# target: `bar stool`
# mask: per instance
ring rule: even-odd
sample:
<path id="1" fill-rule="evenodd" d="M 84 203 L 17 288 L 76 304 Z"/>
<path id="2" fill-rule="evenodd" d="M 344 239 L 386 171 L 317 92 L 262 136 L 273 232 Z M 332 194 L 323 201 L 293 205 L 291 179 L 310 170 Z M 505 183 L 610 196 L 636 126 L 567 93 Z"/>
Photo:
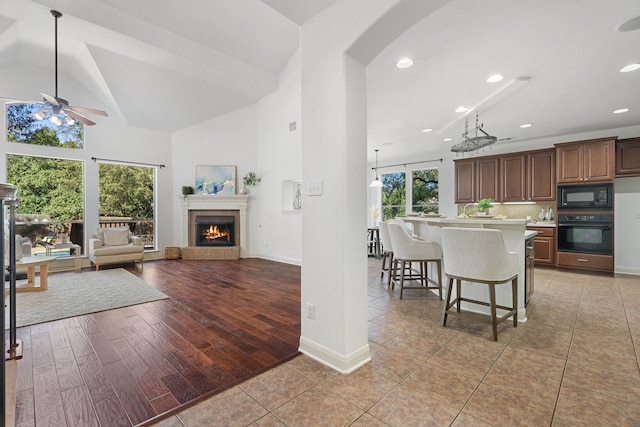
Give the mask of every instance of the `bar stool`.
<path id="1" fill-rule="evenodd" d="M 400 298 L 402 299 L 404 289 L 438 289 L 439 293 L 439 298 L 442 299 L 442 251 L 439 244 L 414 238 L 405 231 L 404 225 L 396 223 L 388 223 L 388 230 L 394 253 L 394 259 L 398 262 L 400 271 L 399 275 L 400 293 Z M 429 262 L 436 263 L 438 275 L 438 283 L 428 277 L 427 268 Z M 419 263 L 419 273 L 406 276 L 407 266 L 414 262 Z M 410 280 L 417 280 L 421 286 L 405 286 L 405 279 Z M 395 276 L 391 280 L 396 281 Z"/>
<path id="2" fill-rule="evenodd" d="M 387 222 L 379 222 L 380 239 L 382 244 L 382 257 L 381 276 L 381 280 L 386 272 L 387 276 L 387 284 L 389 288 L 392 283 L 392 277 L 395 270 L 394 264 L 398 263 L 394 258 L 393 248 L 389 234 Z"/>
<path id="3" fill-rule="evenodd" d="M 513 326 L 517 327 L 517 304 L 518 274 L 520 267 L 517 253 L 507 251 L 502 234 L 499 230 L 489 229 L 449 227 L 442 227 L 441 232 L 442 249 L 445 267 L 445 273 L 448 277 L 448 285 L 442 323 L 445 327 L 449 309 L 455 305 L 459 313 L 461 301 L 482 305 L 490 307 L 492 328 L 495 342 L 497 339 L 497 324 L 513 315 Z M 487 284 L 489 288 L 489 302 L 465 298 L 461 296 L 461 280 Z M 510 282 L 512 286 L 512 308 L 496 304 L 495 291 L 495 285 Z M 454 278 L 456 282 L 456 300 L 450 302 Z M 508 311 L 501 317 L 497 319 L 496 308 Z"/>

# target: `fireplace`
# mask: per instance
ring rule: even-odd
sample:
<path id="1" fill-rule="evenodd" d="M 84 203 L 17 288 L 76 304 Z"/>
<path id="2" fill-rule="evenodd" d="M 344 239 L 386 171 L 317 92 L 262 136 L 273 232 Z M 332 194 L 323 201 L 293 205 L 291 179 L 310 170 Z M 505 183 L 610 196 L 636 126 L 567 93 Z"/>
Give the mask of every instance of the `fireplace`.
<path id="1" fill-rule="evenodd" d="M 240 259 L 245 257 L 244 249 L 247 244 L 247 196 L 241 195 L 222 196 L 200 195 L 180 196 L 183 215 L 183 234 L 182 259 L 190 260 Z"/>
<path id="2" fill-rule="evenodd" d="M 197 215 L 195 218 L 195 242 L 196 246 L 214 247 L 221 246 L 235 246 L 235 235 L 234 216 L 210 215 Z"/>

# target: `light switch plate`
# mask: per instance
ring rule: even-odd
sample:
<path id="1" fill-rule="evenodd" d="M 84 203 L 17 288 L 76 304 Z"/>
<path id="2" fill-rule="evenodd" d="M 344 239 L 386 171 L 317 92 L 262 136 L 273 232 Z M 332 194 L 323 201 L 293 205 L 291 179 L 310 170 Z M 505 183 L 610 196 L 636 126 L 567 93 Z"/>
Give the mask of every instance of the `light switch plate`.
<path id="1" fill-rule="evenodd" d="M 319 196 L 323 194 L 323 184 L 322 180 L 312 180 L 307 183 L 307 195 L 310 196 Z"/>

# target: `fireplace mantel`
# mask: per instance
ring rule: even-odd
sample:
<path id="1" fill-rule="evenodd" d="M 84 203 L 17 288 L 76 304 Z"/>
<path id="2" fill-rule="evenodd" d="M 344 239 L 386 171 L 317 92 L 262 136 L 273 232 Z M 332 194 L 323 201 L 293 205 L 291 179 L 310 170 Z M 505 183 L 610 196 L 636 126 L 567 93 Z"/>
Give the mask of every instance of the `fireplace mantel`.
<path id="1" fill-rule="evenodd" d="M 184 196 L 180 195 L 179 198 L 183 216 L 182 239 L 182 246 L 186 248 L 189 244 L 189 211 L 206 210 L 238 210 L 240 218 L 240 239 L 239 243 L 240 247 L 240 257 L 244 259 L 247 246 L 247 232 L 246 215 L 249 196 L 245 195 L 192 195 Z"/>

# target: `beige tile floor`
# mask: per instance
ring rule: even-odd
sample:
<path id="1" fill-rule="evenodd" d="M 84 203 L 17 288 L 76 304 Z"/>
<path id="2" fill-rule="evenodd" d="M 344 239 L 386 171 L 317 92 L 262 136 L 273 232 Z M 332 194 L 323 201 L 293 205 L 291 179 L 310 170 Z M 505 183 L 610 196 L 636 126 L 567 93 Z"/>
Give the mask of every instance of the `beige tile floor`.
<path id="1" fill-rule="evenodd" d="M 350 375 L 339 374 L 305 356 L 299 357 L 159 423 L 164 427 L 235 426 L 573 426 L 640 426 L 640 278 L 630 276 L 610 277 L 544 269 L 535 269 L 535 293 L 527 308 L 528 321 L 515 328 L 507 321 L 499 326 L 499 342 L 493 342 L 490 326 L 485 321 L 453 314 L 446 328 L 440 326 L 442 302 L 423 291 L 405 291 L 405 298 L 400 301 L 398 291 L 391 291 L 380 281 L 379 260 L 370 260 L 368 294 L 370 327 L 369 334 L 372 361 Z"/>

